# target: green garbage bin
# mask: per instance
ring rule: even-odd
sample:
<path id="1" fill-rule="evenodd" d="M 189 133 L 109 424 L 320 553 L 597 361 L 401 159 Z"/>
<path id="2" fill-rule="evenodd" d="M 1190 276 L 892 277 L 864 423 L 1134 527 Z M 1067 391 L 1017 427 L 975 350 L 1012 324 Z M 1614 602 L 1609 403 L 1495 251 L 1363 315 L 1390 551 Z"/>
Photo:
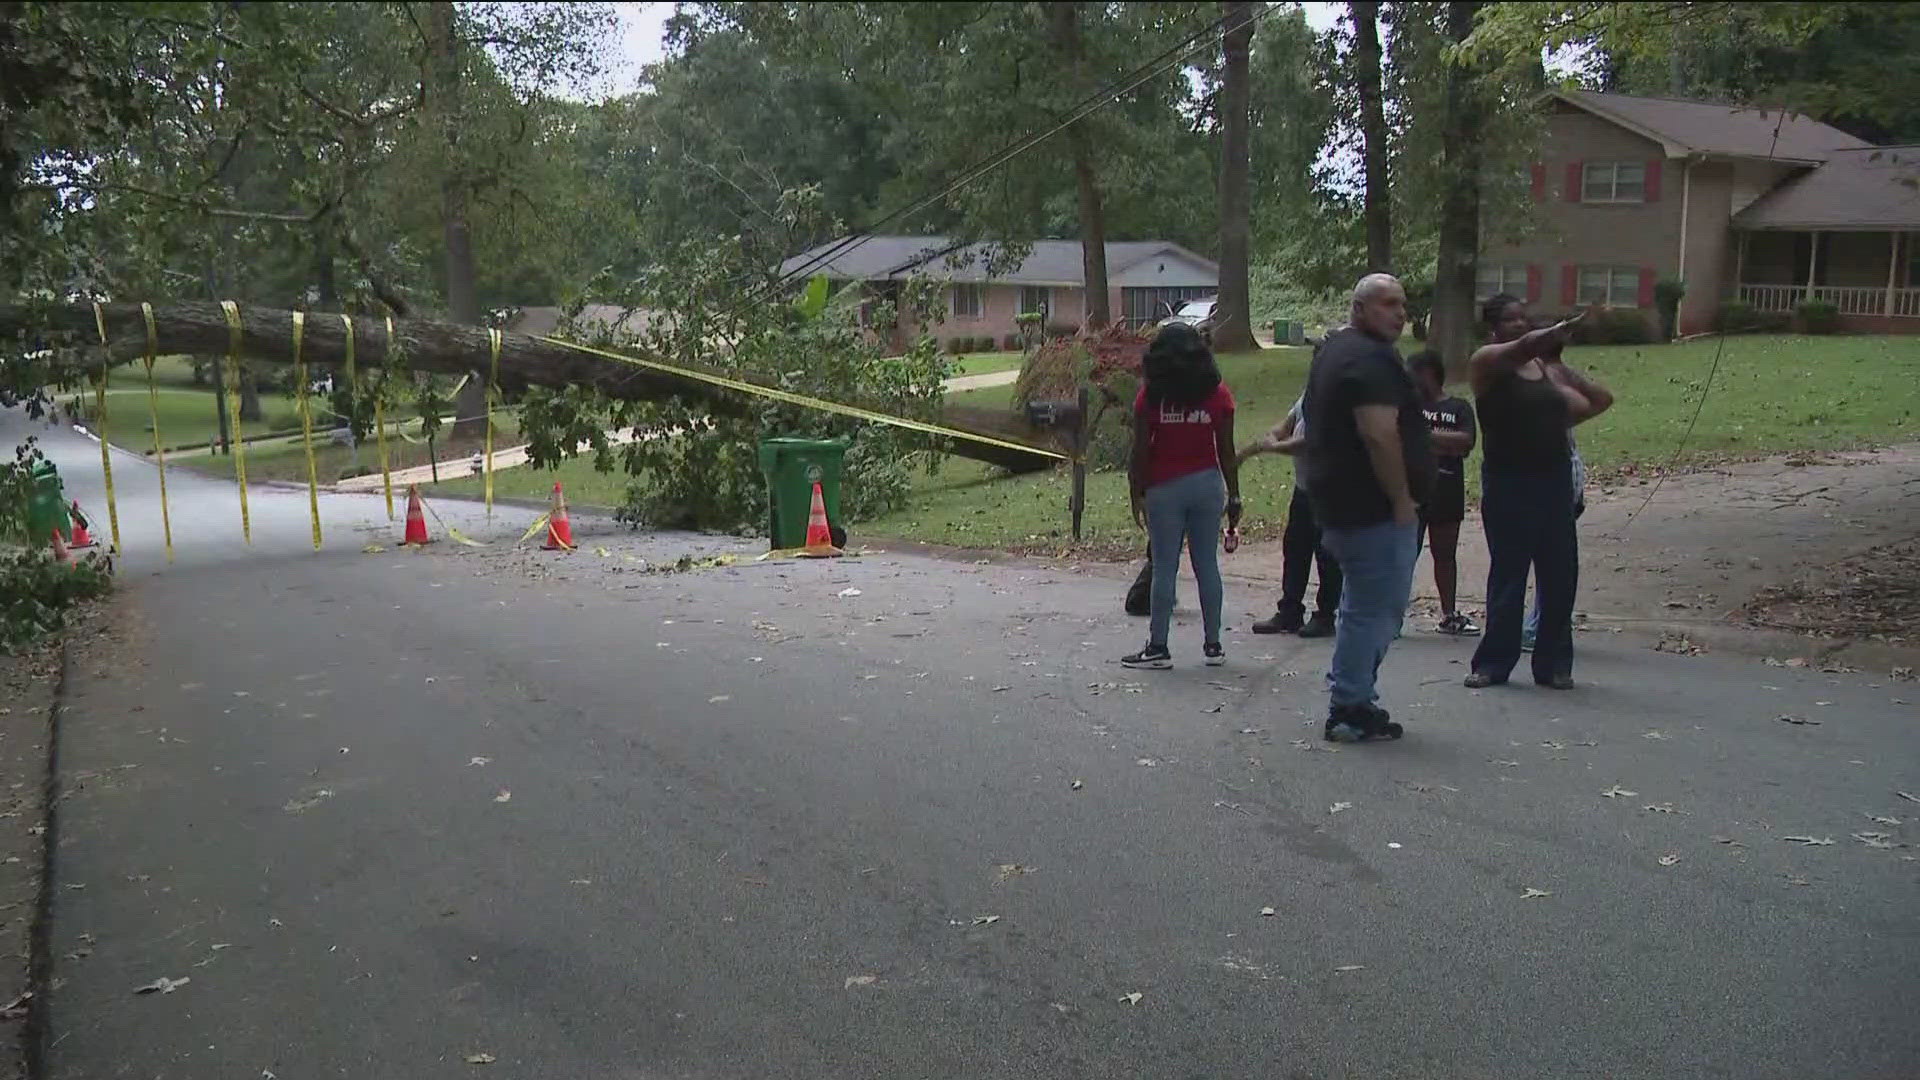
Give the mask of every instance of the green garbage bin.
<path id="1" fill-rule="evenodd" d="M 1272 330 L 1273 340 L 1276 345 L 1284 345 L 1289 343 L 1291 335 L 1291 324 L 1289 320 L 1283 319 L 1275 319 L 1272 324 Z"/>
<path id="2" fill-rule="evenodd" d="M 33 466 L 31 474 L 33 487 L 28 506 L 28 527 L 32 544 L 48 543 L 51 532 L 57 529 L 64 535 L 71 535 L 71 527 L 62 483 L 52 462 L 42 461 Z"/>
<path id="3" fill-rule="evenodd" d="M 820 482 L 829 523 L 836 529 L 845 529 L 840 514 L 840 479 L 847 443 L 843 441 L 790 438 L 770 438 L 761 441 L 758 449 L 760 466 L 767 481 L 769 497 L 769 534 L 774 551 L 804 546 L 810 514 L 812 485 Z"/>

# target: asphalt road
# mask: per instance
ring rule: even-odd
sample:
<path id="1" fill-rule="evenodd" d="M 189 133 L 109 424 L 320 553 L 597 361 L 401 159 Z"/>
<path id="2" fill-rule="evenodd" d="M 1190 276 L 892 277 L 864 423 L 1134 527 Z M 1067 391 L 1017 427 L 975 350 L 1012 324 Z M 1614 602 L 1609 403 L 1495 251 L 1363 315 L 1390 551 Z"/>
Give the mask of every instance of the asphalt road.
<path id="1" fill-rule="evenodd" d="M 1127 672 L 1110 662 L 1141 635 L 1118 611 L 1122 580 L 1034 562 L 970 563 L 887 552 L 828 563 L 752 563 L 652 573 L 676 559 L 753 549 L 689 535 L 629 536 L 583 523 L 584 550 L 566 557 L 496 546 L 361 555 L 358 542 L 304 555 L 304 532 L 201 561 L 130 575 L 111 635 L 75 656 L 61 720 L 50 1077 L 1530 1077 L 1910 1077 L 1920 1070 L 1920 920 L 1917 836 L 1916 684 L 1652 652 L 1621 635 L 1582 634 L 1578 692 L 1461 689 L 1468 644 L 1416 632 L 1387 659 L 1386 702 L 1411 729 L 1404 742 L 1329 750 L 1317 740 L 1325 644 L 1239 633 L 1270 599 L 1230 586 L 1229 667 L 1198 667 L 1196 617 L 1182 612 L 1174 672 Z M 161 977 L 191 980 L 172 993 L 134 994 Z"/>

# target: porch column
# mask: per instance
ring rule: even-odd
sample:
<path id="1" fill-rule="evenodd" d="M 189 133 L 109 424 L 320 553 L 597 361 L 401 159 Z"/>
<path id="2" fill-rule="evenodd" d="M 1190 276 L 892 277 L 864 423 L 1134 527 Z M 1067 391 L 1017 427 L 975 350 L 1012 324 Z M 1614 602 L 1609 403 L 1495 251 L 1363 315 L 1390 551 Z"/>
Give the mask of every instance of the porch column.
<path id="1" fill-rule="evenodd" d="M 1890 318 L 1894 315 L 1901 232 L 1897 230 L 1890 231 L 1889 273 L 1884 301 L 1883 315 Z"/>
<path id="2" fill-rule="evenodd" d="M 1810 301 L 1814 298 L 1814 290 L 1817 278 L 1820 232 L 1810 232 L 1810 250 L 1809 273 L 1807 282 L 1806 299 Z"/>
<path id="3" fill-rule="evenodd" d="M 1733 280 L 1734 285 L 1733 296 L 1735 300 L 1744 300 L 1744 268 L 1747 251 L 1748 239 L 1748 231 L 1742 230 L 1736 233 L 1736 265 Z"/>

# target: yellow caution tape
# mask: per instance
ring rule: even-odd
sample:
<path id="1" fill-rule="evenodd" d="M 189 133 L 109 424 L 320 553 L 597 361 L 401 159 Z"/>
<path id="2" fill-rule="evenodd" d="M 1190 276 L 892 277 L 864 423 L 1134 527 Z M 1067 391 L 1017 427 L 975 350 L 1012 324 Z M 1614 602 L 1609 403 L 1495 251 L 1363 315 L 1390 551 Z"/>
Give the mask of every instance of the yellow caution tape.
<path id="1" fill-rule="evenodd" d="M 550 519 L 550 514 L 542 513 L 516 543 L 515 547 L 525 542 L 534 536 L 537 532 L 548 524 Z"/>
<path id="2" fill-rule="evenodd" d="M 800 406 L 948 438 L 1022 451 L 1061 461 L 1069 460 L 1067 454 L 1033 445 L 891 415 L 764 386 L 703 371 L 676 366 L 584 345 L 544 335 L 534 335 L 537 339 L 550 344 L 760 397 Z"/>
<path id="3" fill-rule="evenodd" d="M 421 503 L 440 525 L 449 538 L 458 543 L 472 547 L 484 547 L 489 545 L 472 539 L 450 525 L 443 519 L 426 499 L 422 498 Z"/>
<path id="4" fill-rule="evenodd" d="M 486 395 L 485 454 L 484 469 L 484 497 L 487 513 L 491 517 L 494 498 L 494 476 L 493 457 L 494 427 L 493 412 L 497 387 L 499 357 L 502 346 L 502 334 L 497 328 L 489 328 L 490 367 Z"/>
<path id="5" fill-rule="evenodd" d="M 386 338 L 386 366 L 378 392 L 375 398 L 375 417 L 377 452 L 381 470 L 386 512 L 389 521 L 394 520 L 394 503 L 384 420 L 383 400 L 387 379 L 391 377 L 391 369 L 393 338 L 393 323 L 390 315 L 385 318 Z"/>
<path id="6" fill-rule="evenodd" d="M 228 358 L 228 409 L 230 421 L 230 444 L 234 458 L 240 502 L 244 541 L 250 545 L 250 516 L 244 458 L 244 441 L 241 436 L 240 415 L 239 363 L 242 340 L 242 326 L 239 310 L 235 301 L 225 300 L 221 304 L 230 328 L 230 346 Z"/>
<path id="7" fill-rule="evenodd" d="M 315 551 L 322 548 L 322 530 L 317 500 L 317 468 L 312 437 L 312 423 L 310 397 L 310 381 L 302 353 L 305 313 L 295 311 L 292 316 L 293 361 L 297 386 L 297 405 L 302 427 L 302 435 L 309 485 L 309 501 L 312 541 Z"/>
<path id="8" fill-rule="evenodd" d="M 170 564 L 173 560 L 169 510 L 166 480 L 166 468 L 157 407 L 157 390 L 154 377 L 154 367 L 157 356 L 157 331 L 151 304 L 144 301 L 141 305 L 146 332 L 146 348 L 144 363 L 146 370 L 155 457 L 158 469 L 160 499 L 166 557 Z"/>
<path id="9" fill-rule="evenodd" d="M 118 555 L 123 553 L 119 528 L 108 437 L 107 371 L 104 362 L 96 381 L 96 407 L 103 472 L 113 554 Z M 96 301 L 93 306 L 98 331 L 103 349 L 109 344 L 101 305 Z"/>

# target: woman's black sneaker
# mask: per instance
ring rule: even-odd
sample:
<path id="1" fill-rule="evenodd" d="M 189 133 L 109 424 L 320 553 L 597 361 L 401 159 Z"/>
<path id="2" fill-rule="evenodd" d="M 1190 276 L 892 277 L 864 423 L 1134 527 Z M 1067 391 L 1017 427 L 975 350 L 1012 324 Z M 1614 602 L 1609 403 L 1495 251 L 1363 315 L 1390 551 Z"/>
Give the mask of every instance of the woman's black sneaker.
<path id="1" fill-rule="evenodd" d="M 1123 667 L 1141 669 L 1169 669 L 1173 666 L 1169 649 L 1165 646 L 1148 643 L 1140 652 L 1122 657 L 1120 661 Z"/>
<path id="2" fill-rule="evenodd" d="M 1217 642 L 1204 644 L 1204 663 L 1208 666 L 1223 666 L 1226 662 L 1223 646 Z"/>
<path id="3" fill-rule="evenodd" d="M 1404 732 L 1402 726 L 1390 720 L 1388 712 L 1374 705 L 1340 706 L 1331 709 L 1324 728 L 1324 739 L 1334 742 L 1358 742 L 1373 739 L 1400 739 Z"/>

